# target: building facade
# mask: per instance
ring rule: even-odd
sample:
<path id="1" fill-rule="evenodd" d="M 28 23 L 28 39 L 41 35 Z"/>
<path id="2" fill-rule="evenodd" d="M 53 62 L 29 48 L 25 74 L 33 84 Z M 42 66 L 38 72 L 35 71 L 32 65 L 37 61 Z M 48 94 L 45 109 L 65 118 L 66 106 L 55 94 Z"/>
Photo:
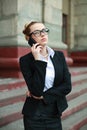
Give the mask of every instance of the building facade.
<path id="1" fill-rule="evenodd" d="M 67 63 L 72 64 L 74 58 L 74 61 L 76 57 L 75 54 L 78 55 L 82 54 L 83 55 L 87 55 L 87 10 L 86 12 L 87 6 L 87 0 L 36 0 L 0 0 L 0 77 L 21 77 L 21 75 L 19 67 L 19 60 L 20 56 L 21 56 L 29 52 L 30 52 L 30 48 L 27 43 L 22 33 L 25 23 L 28 23 L 32 21 L 40 21 L 44 23 L 50 30 L 49 37 L 49 46 L 57 50 L 60 50 L 64 52 L 67 62 Z M 85 62 L 86 58 L 84 58 Z M 70 56 L 71 58 L 68 57 Z M 77 59 L 78 61 L 78 56 Z"/>

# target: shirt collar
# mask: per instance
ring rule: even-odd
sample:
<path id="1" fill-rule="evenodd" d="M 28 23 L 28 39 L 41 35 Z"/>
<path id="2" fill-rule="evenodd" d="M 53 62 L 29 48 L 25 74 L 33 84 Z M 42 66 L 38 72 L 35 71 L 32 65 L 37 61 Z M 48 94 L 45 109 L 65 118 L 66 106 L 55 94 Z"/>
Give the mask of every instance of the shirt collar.
<path id="1" fill-rule="evenodd" d="M 55 53 L 53 49 L 47 46 L 47 50 L 50 57 L 51 55 L 52 59 Z"/>

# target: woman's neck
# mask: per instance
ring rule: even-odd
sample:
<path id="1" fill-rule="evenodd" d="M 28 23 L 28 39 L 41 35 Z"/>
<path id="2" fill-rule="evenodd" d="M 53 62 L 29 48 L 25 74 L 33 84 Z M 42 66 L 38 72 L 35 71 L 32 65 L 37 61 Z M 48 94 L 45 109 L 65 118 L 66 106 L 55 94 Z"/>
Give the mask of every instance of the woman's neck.
<path id="1" fill-rule="evenodd" d="M 41 55 L 45 56 L 44 57 L 48 55 L 47 47 L 45 46 L 44 46 L 41 51 Z"/>

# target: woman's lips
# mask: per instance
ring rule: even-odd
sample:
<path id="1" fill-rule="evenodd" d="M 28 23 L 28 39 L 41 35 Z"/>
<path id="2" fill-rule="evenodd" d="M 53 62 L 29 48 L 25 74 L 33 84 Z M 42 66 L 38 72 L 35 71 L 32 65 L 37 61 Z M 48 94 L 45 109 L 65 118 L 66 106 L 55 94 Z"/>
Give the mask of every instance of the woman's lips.
<path id="1" fill-rule="evenodd" d="M 40 40 L 43 42 L 48 41 L 46 40 L 48 39 L 44 38 Z"/>

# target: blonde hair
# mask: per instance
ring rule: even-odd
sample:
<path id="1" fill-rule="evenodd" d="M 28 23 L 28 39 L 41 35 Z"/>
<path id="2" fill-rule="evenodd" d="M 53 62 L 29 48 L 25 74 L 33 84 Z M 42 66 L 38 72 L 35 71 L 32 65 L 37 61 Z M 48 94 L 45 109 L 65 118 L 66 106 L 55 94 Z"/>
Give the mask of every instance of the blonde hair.
<path id="1" fill-rule="evenodd" d="M 23 34 L 25 35 L 25 38 L 28 42 L 29 38 L 29 35 L 31 30 L 30 29 L 31 26 L 37 23 L 41 23 L 42 22 L 33 21 L 29 23 L 26 23 L 24 26 Z"/>
<path id="2" fill-rule="evenodd" d="M 37 23 L 41 23 L 40 22 L 34 21 L 33 21 L 28 24 L 27 22 L 24 26 L 23 34 L 29 36 L 31 30 L 30 29 L 31 26 Z"/>

